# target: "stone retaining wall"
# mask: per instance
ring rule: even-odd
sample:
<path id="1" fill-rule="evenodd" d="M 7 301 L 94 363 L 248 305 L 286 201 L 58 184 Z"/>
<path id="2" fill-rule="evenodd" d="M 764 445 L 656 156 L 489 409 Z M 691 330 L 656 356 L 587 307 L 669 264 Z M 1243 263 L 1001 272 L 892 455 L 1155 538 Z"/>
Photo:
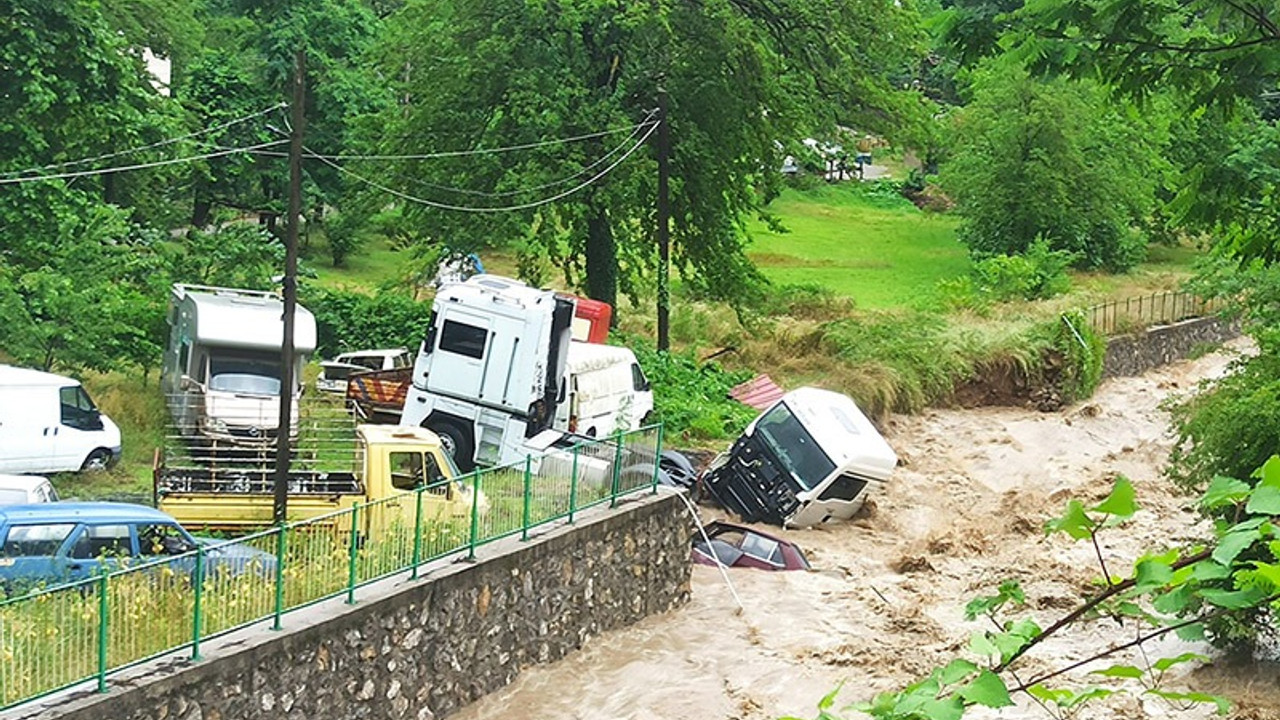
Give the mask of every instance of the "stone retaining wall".
<path id="1" fill-rule="evenodd" d="M 1193 319 L 1170 325 L 1151 328 L 1139 333 L 1109 338 L 1103 366 L 1103 377 L 1135 376 L 1156 367 L 1187 357 L 1196 346 L 1220 343 L 1239 336 L 1239 324 L 1212 317 Z"/>
<path id="2" fill-rule="evenodd" d="M 413 582 L 405 576 L 357 591 L 357 605 L 332 600 L 285 616 L 285 629 L 251 628 L 203 644 L 199 663 L 180 658 L 162 659 L 112 676 L 110 693 L 77 692 L 70 697 L 52 697 L 4 716 L 48 720 L 328 720 L 438 718 L 511 682 L 522 668 L 559 659 L 601 633 L 680 606 L 689 600 L 689 523 L 681 500 L 668 492 L 629 500 L 614 510 L 583 512 L 573 526 L 561 526 L 528 541 L 512 538 L 480 548 L 476 562 L 448 562 Z"/>

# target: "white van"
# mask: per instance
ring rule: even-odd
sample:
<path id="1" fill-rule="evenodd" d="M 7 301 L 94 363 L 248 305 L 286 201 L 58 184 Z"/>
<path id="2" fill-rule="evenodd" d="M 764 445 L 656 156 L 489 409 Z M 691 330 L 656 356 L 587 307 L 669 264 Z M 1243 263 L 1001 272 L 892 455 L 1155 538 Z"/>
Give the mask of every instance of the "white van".
<path id="1" fill-rule="evenodd" d="M 638 429 L 650 416 L 654 407 L 653 393 L 633 352 L 629 348 L 574 341 L 568 346 L 566 396 L 558 406 L 554 428 L 593 437 L 603 437 L 617 432 Z"/>
<path id="2" fill-rule="evenodd" d="M 121 453 L 121 437 L 119 429 L 108 417 L 100 413 L 79 382 L 73 379 L 49 373 L 0 364 L 0 473 L 37 473 L 104 469 L 117 461 Z"/>

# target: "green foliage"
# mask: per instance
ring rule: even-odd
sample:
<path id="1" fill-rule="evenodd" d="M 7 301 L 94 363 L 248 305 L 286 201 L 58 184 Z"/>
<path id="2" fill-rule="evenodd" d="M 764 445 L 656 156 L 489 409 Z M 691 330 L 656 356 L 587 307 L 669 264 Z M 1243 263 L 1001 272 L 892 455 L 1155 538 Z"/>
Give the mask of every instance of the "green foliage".
<path id="1" fill-rule="evenodd" d="M 345 351 L 360 349 L 405 347 L 416 348 L 421 342 L 429 325 L 431 304 L 416 301 L 401 294 L 387 291 L 370 296 L 362 293 L 305 286 L 300 293 L 300 301 L 315 315 L 317 324 L 317 354 L 326 357 Z"/>
<path id="2" fill-rule="evenodd" d="M 1072 253 L 1078 267 L 1125 271 L 1137 264 L 1145 254 L 1145 241 L 1129 228 L 1151 209 L 1161 161 L 1159 151 L 1166 133 L 1164 116 L 1126 114 L 1095 85 L 1061 80 L 1039 81 L 1005 62 L 987 67 L 975 75 L 974 100 L 956 115 L 954 156 L 942 170 L 942 183 L 957 203 L 957 211 L 964 219 L 959 236 L 976 257 L 1025 253 L 1036 238 L 1045 238 L 1052 249 Z"/>
<path id="3" fill-rule="evenodd" d="M 1071 252 L 1051 250 L 1047 241 L 1039 236 L 1028 248 L 1025 254 L 1011 255 L 1000 254 L 975 261 L 968 275 L 943 281 L 937 286 L 941 301 L 945 307 L 984 310 L 992 303 L 1001 303 L 1019 300 L 1047 299 L 1065 293 L 1071 285 L 1067 270 L 1075 257 Z"/>
<path id="4" fill-rule="evenodd" d="M 1062 315 L 1059 322 L 1053 328 L 1053 346 L 1061 353 L 1063 360 L 1061 379 L 1061 390 L 1067 402 L 1090 397 L 1101 381 L 1106 348 L 1106 339 L 1098 333 L 1084 320 L 1083 312 L 1073 311 Z"/>
<path id="5" fill-rule="evenodd" d="M 653 350 L 649 339 L 623 338 L 633 350 L 653 388 L 656 419 L 664 422 L 669 432 L 679 432 L 684 441 L 722 440 L 736 437 L 756 415 L 757 411 L 728 397 L 728 392 L 733 386 L 750 379 L 751 373 L 742 371 L 730 372 L 713 362 L 701 363 L 692 352 L 660 352 Z"/>
<path id="6" fill-rule="evenodd" d="M 455 3 L 409 2 L 387 22 L 390 30 L 378 52 L 381 73 L 408 102 L 387 110 L 373 137 L 386 151 L 399 154 L 512 146 L 632 126 L 651 117 L 661 87 L 668 93 L 672 170 L 672 262 L 698 296 L 737 301 L 756 292 L 758 276 L 746 259 L 743 220 L 777 191 L 783 149 L 775 144 L 832 129 L 838 118 L 888 126 L 888 119 L 924 116 L 915 93 L 892 81 L 892 73 L 913 64 L 922 50 L 913 12 L 906 6 L 826 0 L 641 5 L 585 0 L 547 4 L 497 0 L 463 0 Z M 656 260 L 653 207 L 656 167 L 650 152 L 639 152 L 583 191 L 552 204 L 534 208 L 537 199 L 573 187 L 594 174 L 583 167 L 630 147 L 624 133 L 573 143 L 545 143 L 519 153 L 435 158 L 398 164 L 387 174 L 399 189 L 414 177 L 414 194 L 435 203 L 473 207 L 526 206 L 511 213 L 460 213 L 414 205 L 411 212 L 433 241 L 468 251 L 492 242 L 524 237 L 564 273 L 566 285 L 612 303 L 617 292 L 634 297 L 642 282 L 649 282 Z M 874 54 L 863 51 L 865 37 L 895 37 Z"/>

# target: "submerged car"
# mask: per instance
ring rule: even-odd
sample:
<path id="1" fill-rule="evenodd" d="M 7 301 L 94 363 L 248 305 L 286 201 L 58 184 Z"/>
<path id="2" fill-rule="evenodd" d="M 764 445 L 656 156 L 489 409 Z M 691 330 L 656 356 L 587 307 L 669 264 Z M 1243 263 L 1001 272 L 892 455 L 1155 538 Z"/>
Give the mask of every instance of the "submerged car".
<path id="1" fill-rule="evenodd" d="M 238 542 L 193 537 L 172 516 L 144 505 L 106 502 L 60 502 L 0 507 L 0 582 L 10 591 L 42 585 L 51 587 L 134 566 L 152 563 L 188 574 L 195 570 L 197 548 L 206 547 L 204 566 L 206 575 L 252 573 L 266 577 L 274 576 L 276 557 Z"/>
<path id="2" fill-rule="evenodd" d="M 356 373 L 371 371 L 387 370 L 412 366 L 415 357 L 405 348 L 362 350 L 339 354 L 333 360 L 321 362 L 322 371 L 316 380 L 316 388 L 321 391 L 345 395 L 349 376 Z"/>
<path id="3" fill-rule="evenodd" d="M 692 556 L 694 562 L 709 565 L 721 564 L 727 567 L 743 567 L 770 570 L 808 570 L 812 568 L 799 546 L 782 538 L 746 526 L 720 521 L 714 521 L 704 526 L 706 537 L 701 533 L 694 534 Z"/>

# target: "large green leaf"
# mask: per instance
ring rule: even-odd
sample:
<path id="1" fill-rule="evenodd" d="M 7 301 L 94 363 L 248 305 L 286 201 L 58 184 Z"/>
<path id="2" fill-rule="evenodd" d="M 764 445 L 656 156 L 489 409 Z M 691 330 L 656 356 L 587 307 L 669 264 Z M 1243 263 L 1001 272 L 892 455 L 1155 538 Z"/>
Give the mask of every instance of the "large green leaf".
<path id="1" fill-rule="evenodd" d="M 1145 692 L 1176 703 L 1181 702 L 1210 703 L 1215 704 L 1218 715 L 1224 715 L 1230 711 L 1231 705 L 1227 699 L 1217 696 L 1204 693 L 1190 692 L 1185 693 L 1158 689 L 1150 689 Z"/>
<path id="2" fill-rule="evenodd" d="M 994 708 L 1009 706 L 1013 704 L 1004 681 L 996 674 L 988 670 L 983 670 L 971 682 L 957 690 L 957 695 L 972 703 Z"/>
<path id="3" fill-rule="evenodd" d="M 961 659 L 955 659 L 936 672 L 937 677 L 940 683 L 945 686 L 957 684 L 966 679 L 979 670 L 978 666 L 969 661 Z"/>
<path id="4" fill-rule="evenodd" d="M 1200 507 L 1207 510 L 1238 503 L 1248 496 L 1250 488 L 1248 484 L 1240 480 L 1223 476 L 1215 476 L 1199 501 Z"/>
<path id="5" fill-rule="evenodd" d="M 1137 593 L 1147 592 L 1153 589 L 1164 586 L 1172 579 L 1172 571 L 1169 563 L 1161 559 L 1148 557 L 1141 560 L 1137 563 L 1135 570 L 1135 583 L 1133 591 Z"/>
<path id="6" fill-rule="evenodd" d="M 1210 658 L 1199 653 L 1187 652 L 1171 658 L 1160 658 L 1154 664 L 1155 669 L 1163 672 L 1175 666 L 1189 662 L 1208 662 Z"/>
<path id="7" fill-rule="evenodd" d="M 1217 547 L 1212 554 L 1212 559 L 1222 565 L 1230 565 L 1240 553 L 1259 539 L 1260 533 L 1257 529 L 1235 532 L 1231 532 L 1221 538 Z"/>
<path id="8" fill-rule="evenodd" d="M 1088 516 L 1082 504 L 1077 500 L 1072 499 L 1068 503 L 1065 514 L 1046 523 L 1045 529 L 1047 535 L 1056 532 L 1063 532 L 1077 540 L 1090 538 L 1098 524 Z"/>
<path id="9" fill-rule="evenodd" d="M 1146 674 L 1142 669 L 1129 665 L 1113 665 L 1113 666 L 1100 670 L 1091 671 L 1091 674 L 1098 674 L 1106 677 L 1125 678 L 1141 678 Z"/>
<path id="10" fill-rule="evenodd" d="M 1137 510 L 1137 505 L 1135 499 L 1135 492 L 1131 482 L 1124 475 L 1116 478 L 1115 484 L 1110 494 L 1100 503 L 1091 509 L 1095 512 L 1105 513 L 1123 519 L 1131 517 Z"/>
<path id="11" fill-rule="evenodd" d="M 1255 605 L 1267 595 L 1260 590 L 1253 588 L 1232 591 L 1209 588 L 1199 590 L 1198 594 L 1207 602 L 1216 606 L 1228 609 L 1241 609 L 1251 607 Z"/>
<path id="12" fill-rule="evenodd" d="M 1280 487 L 1272 485 L 1259 485 L 1252 492 L 1246 505 L 1246 510 L 1251 513 L 1270 515 L 1280 515 Z"/>

